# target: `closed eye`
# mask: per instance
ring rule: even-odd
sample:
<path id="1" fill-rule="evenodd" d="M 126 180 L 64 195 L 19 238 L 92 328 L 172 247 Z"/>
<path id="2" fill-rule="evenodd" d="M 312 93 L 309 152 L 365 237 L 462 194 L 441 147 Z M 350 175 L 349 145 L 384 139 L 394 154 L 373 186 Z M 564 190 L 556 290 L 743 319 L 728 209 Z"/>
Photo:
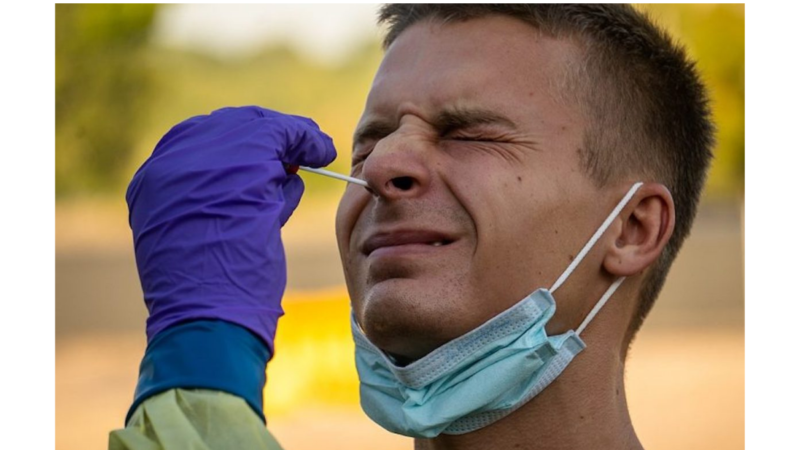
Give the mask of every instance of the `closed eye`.
<path id="1" fill-rule="evenodd" d="M 455 136 L 450 136 L 443 138 L 447 140 L 463 141 L 486 142 L 494 142 L 497 140 L 488 136 L 476 135 L 453 135 Z"/>
<path id="2" fill-rule="evenodd" d="M 471 142 L 504 142 L 504 139 L 500 135 L 477 132 L 470 132 L 458 131 L 444 135 L 441 139 L 444 140 L 456 141 Z"/>
<path id="3" fill-rule="evenodd" d="M 367 150 L 363 150 L 357 152 L 352 155 L 351 163 L 351 167 L 354 168 L 362 164 L 367 158 L 371 154 L 371 149 Z"/>

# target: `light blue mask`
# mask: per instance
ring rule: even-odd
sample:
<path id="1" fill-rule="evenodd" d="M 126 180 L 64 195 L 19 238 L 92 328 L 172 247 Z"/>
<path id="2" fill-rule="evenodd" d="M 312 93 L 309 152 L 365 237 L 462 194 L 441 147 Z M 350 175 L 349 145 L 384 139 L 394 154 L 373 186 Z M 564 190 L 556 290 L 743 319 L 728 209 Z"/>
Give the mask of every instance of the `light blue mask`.
<path id="1" fill-rule="evenodd" d="M 361 407 L 370 418 L 388 431 L 411 437 L 431 438 L 442 434 L 464 434 L 487 426 L 515 411 L 537 395 L 555 379 L 585 346 L 579 335 L 625 279 L 620 277 L 607 290 L 577 330 L 554 336 L 547 336 L 545 326 L 555 313 L 555 301 L 552 295 L 569 276 L 643 183 L 635 183 L 569 266 L 550 289 L 540 288 L 513 306 L 471 331 L 447 343 L 406 366 L 398 366 L 382 351 L 368 340 L 351 314 L 351 326 L 356 346 L 356 364 L 360 382 Z"/>

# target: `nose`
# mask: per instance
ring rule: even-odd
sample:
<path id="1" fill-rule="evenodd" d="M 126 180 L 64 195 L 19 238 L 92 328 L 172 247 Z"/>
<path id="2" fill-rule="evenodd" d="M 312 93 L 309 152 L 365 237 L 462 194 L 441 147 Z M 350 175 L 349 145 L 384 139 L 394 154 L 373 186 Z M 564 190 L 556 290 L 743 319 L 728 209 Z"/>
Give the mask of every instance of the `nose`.
<path id="1" fill-rule="evenodd" d="M 362 174 L 370 187 L 370 191 L 376 196 L 391 200 L 416 197 L 423 194 L 429 187 L 431 182 L 430 161 L 431 152 L 426 148 L 432 144 L 425 142 L 422 138 L 396 132 L 380 140 L 363 163 Z"/>

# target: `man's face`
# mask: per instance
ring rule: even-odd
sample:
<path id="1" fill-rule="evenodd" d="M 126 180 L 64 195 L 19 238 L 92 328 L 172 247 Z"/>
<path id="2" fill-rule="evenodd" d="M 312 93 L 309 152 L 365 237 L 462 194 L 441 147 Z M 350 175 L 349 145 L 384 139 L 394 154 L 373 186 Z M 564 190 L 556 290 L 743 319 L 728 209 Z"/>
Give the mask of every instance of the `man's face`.
<path id="1" fill-rule="evenodd" d="M 399 356 L 417 358 L 476 327 L 540 287 L 550 287 L 618 199 L 604 200 L 578 165 L 584 122 L 577 106 L 565 103 L 557 89 L 568 65 L 575 64 L 578 52 L 571 42 L 544 37 L 527 24 L 500 16 L 455 23 L 419 22 L 402 33 L 387 52 L 375 78 L 355 139 L 352 175 L 366 179 L 373 192 L 357 186 L 348 186 L 337 212 L 337 238 L 355 317 L 368 337 L 382 349 Z M 570 305 L 559 297 L 559 309 Z"/>

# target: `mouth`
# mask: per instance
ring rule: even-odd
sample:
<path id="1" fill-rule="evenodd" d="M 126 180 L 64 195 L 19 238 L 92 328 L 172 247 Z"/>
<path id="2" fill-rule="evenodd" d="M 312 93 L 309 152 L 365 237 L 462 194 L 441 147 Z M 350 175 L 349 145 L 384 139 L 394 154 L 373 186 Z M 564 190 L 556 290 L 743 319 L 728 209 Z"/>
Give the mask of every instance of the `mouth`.
<path id="1" fill-rule="evenodd" d="M 392 252 L 408 252 L 432 250 L 447 246 L 453 244 L 457 239 L 451 235 L 446 233 L 428 230 L 398 230 L 396 231 L 375 233 L 366 239 L 361 246 L 361 250 L 364 255 L 368 257 L 374 254 L 384 254 Z"/>

